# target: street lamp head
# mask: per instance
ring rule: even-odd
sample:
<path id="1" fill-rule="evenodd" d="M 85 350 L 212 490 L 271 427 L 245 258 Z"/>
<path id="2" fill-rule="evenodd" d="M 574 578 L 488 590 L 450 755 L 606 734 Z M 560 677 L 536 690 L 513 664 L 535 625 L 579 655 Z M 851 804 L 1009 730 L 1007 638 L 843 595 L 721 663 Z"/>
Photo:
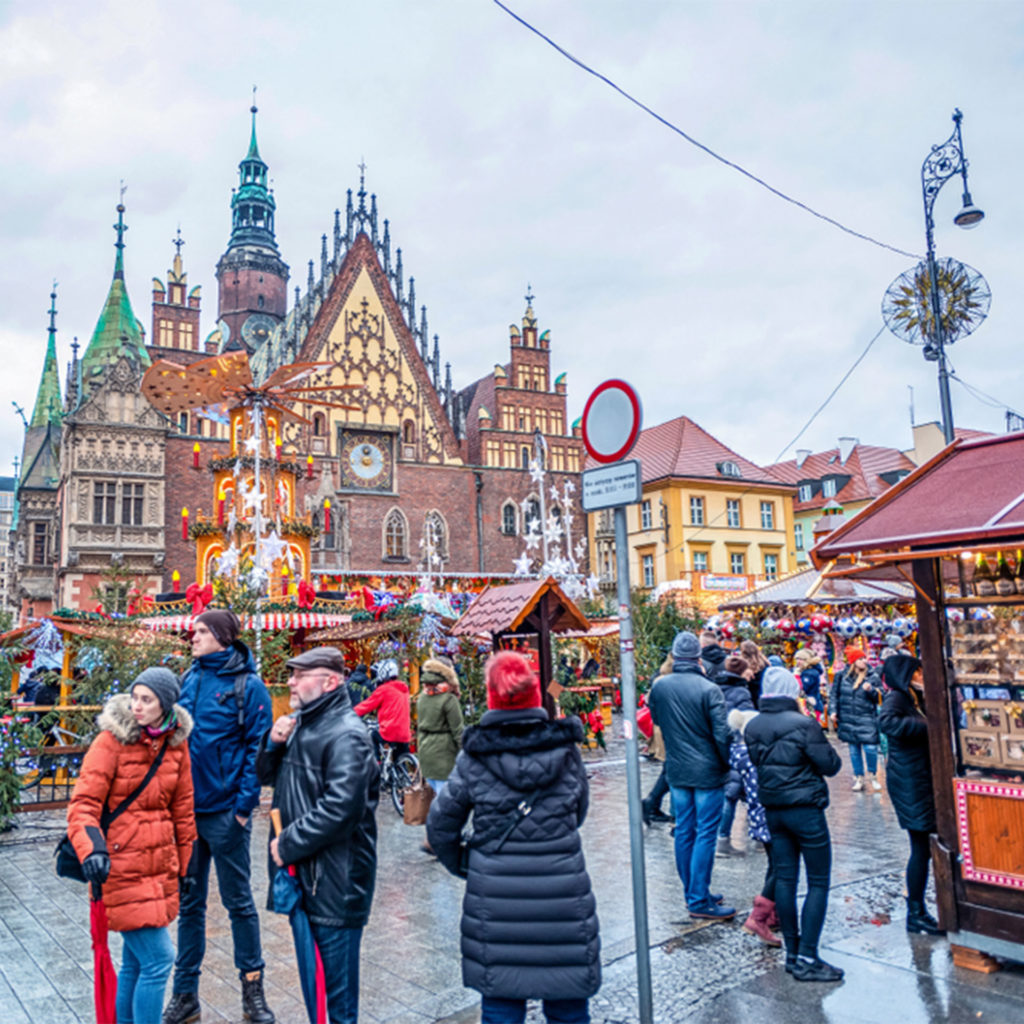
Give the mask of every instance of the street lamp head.
<path id="1" fill-rule="evenodd" d="M 984 218 L 984 212 L 979 208 L 974 205 L 969 192 L 965 192 L 963 196 L 963 206 L 961 210 L 954 218 L 954 222 L 957 226 L 968 230 L 977 226 Z"/>

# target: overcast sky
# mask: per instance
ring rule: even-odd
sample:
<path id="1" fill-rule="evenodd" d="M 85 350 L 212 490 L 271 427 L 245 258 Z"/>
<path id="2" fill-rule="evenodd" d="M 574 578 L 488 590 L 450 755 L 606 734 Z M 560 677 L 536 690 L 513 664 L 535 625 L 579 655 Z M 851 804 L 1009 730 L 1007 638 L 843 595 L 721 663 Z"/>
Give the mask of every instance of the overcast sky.
<path id="1" fill-rule="evenodd" d="M 541 330 L 551 329 L 553 369 L 569 373 L 570 418 L 576 418 L 591 388 L 609 375 L 625 377 L 641 391 L 646 426 L 687 414 L 744 456 L 762 464 L 793 455 L 788 443 L 878 330 L 883 292 L 914 260 L 851 237 L 779 199 L 697 149 L 554 51 L 489 0 L 374 0 L 358 3 L 203 2 L 48 2 L 0 4 L 0 216 L 5 272 L 0 280 L 0 472 L 21 449 L 22 430 L 11 401 L 31 411 L 45 350 L 49 284 L 58 279 L 58 352 L 63 374 L 73 336 L 87 343 L 110 283 L 119 180 L 127 181 L 127 283 L 136 314 L 150 328 L 151 279 L 167 272 L 179 223 L 190 283 L 203 285 L 203 334 L 215 327 L 215 263 L 229 239 L 231 190 L 248 143 L 250 89 L 258 83 L 259 143 L 275 186 L 278 244 L 299 285 L 365 159 L 368 189 L 374 191 L 459 387 L 507 359 L 508 323 L 519 322 L 529 281 Z M 687 133 L 813 208 L 903 250 L 924 252 L 920 163 L 952 131 L 952 108 L 961 107 L 973 198 L 988 216 L 970 233 L 951 224 L 960 204 L 959 180 L 949 182 L 936 203 L 936 249 L 982 271 L 994 294 L 988 320 L 951 350 L 952 365 L 967 383 L 1019 409 L 1023 407 L 1020 333 L 1024 315 L 1021 249 L 1022 58 L 1024 5 L 1009 2 L 693 3 L 641 0 L 509 0 L 510 7 Z M 866 443 L 910 447 L 910 385 L 919 422 L 939 418 L 935 365 L 887 331 L 797 446 L 821 450 L 850 434 Z M 982 404 L 953 382 L 956 425 L 1001 431 L 1004 408 Z"/>

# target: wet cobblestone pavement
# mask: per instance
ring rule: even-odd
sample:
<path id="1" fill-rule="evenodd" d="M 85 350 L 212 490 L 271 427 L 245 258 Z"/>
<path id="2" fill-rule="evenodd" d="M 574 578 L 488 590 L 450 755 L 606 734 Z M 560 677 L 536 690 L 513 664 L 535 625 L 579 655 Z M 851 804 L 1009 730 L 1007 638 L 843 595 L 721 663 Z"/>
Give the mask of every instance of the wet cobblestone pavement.
<path id="1" fill-rule="evenodd" d="M 1024 1021 L 1024 966 L 1009 965 L 997 974 L 982 975 L 952 967 L 946 941 L 906 935 L 903 925 L 903 867 L 907 849 L 885 793 L 853 793 L 844 750 L 844 772 L 832 782 L 833 884 L 822 947 L 822 955 L 848 972 L 840 985 L 799 984 L 783 973 L 781 952 L 767 949 L 740 928 L 741 916 L 729 923 L 691 922 L 684 907 L 667 824 L 645 829 L 654 1011 L 656 1022 L 812 1024 L 929 1024 L 934 1021 L 1016 1024 Z M 380 807 L 379 876 L 373 911 L 363 940 L 360 1020 L 372 1024 L 474 1024 L 479 1018 L 477 993 L 462 988 L 458 930 L 462 885 L 419 849 L 424 830 L 404 826 L 390 806 Z M 63 815 L 24 815 L 19 829 L 0 837 L 0 1023 L 5 1024 L 65 1024 L 92 1020 L 91 955 L 86 887 L 54 876 L 51 852 L 63 828 Z M 590 755 L 591 813 L 583 831 L 588 866 L 594 882 L 602 930 L 603 988 L 592 1001 L 593 1024 L 631 1024 L 638 1020 L 628 837 L 625 819 L 625 768 L 621 744 L 613 740 L 606 755 Z M 209 914 L 207 955 L 200 989 L 205 1024 L 243 1021 L 227 917 L 215 900 Z M 261 909 L 268 1001 L 282 1024 L 304 1024 L 287 919 Z M 715 861 L 714 888 L 745 913 L 763 878 L 764 856 L 754 850 Z M 268 820 L 260 814 L 253 842 L 256 901 L 265 906 L 266 873 L 262 865 Z M 654 782 L 659 766 L 642 764 L 644 791 Z M 741 811 L 733 831 L 735 845 L 745 833 Z M 121 939 L 112 935 L 111 950 L 117 963 Z M 528 1019 L 533 1024 L 544 1018 L 533 1008 Z"/>

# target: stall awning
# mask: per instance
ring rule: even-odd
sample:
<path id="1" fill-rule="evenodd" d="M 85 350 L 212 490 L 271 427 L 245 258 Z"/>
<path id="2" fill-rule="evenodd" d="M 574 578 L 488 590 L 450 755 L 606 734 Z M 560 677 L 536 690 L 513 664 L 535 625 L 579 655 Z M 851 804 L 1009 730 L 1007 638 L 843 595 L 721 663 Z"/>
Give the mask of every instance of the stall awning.
<path id="1" fill-rule="evenodd" d="M 1008 543 L 1024 539 L 1024 432 L 970 441 L 956 441 L 883 494 L 828 537 L 810 553 L 819 568 L 835 560 L 838 571 L 848 570 L 852 563 L 867 567 L 877 555 L 887 562 L 899 561 L 901 552 L 908 560 L 925 549 L 947 550 L 974 545 Z"/>
<path id="2" fill-rule="evenodd" d="M 284 613 L 265 613 L 259 616 L 260 628 L 264 630 L 303 629 L 319 629 L 346 624 L 351 621 L 351 615 L 330 614 L 307 612 L 288 612 Z M 149 629 L 165 631 L 192 631 L 195 617 L 191 615 L 177 615 L 173 616 L 152 616 L 141 621 Z M 255 615 L 242 618 L 242 629 L 255 628 Z"/>
<path id="3" fill-rule="evenodd" d="M 720 610 L 740 609 L 768 605 L 787 605 L 818 606 L 852 604 L 888 604 L 914 601 L 913 587 L 898 583 L 876 583 L 824 577 L 822 571 L 811 567 L 782 579 L 766 583 L 741 596 L 718 605 Z"/>

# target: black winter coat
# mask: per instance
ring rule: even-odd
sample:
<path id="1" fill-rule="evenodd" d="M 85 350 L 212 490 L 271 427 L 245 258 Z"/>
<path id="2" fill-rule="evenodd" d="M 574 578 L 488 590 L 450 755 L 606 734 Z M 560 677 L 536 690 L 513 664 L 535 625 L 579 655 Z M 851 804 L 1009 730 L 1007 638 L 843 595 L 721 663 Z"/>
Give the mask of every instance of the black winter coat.
<path id="1" fill-rule="evenodd" d="M 744 677 L 724 672 L 714 680 L 720 688 L 725 701 L 727 714 L 733 710 L 746 710 L 753 711 L 755 708 L 748 685 L 748 680 Z"/>
<path id="2" fill-rule="evenodd" d="M 853 744 L 877 744 L 879 737 L 878 713 L 880 690 L 880 680 L 877 671 L 869 669 L 859 687 L 854 687 L 855 676 L 852 667 L 844 670 L 835 677 L 829 699 L 829 713 L 838 719 L 837 735 L 841 741 Z"/>
<path id="3" fill-rule="evenodd" d="M 794 698 L 770 696 L 761 699 L 758 715 L 746 724 L 744 735 L 750 758 L 757 771 L 759 800 L 765 808 L 780 808 L 797 806 L 828 807 L 829 793 L 824 777 L 837 775 L 841 767 L 841 761 L 815 720 L 801 713 Z"/>
<path id="4" fill-rule="evenodd" d="M 471 847 L 461 926 L 464 984 L 486 996 L 513 999 L 582 999 L 596 994 L 601 982 L 599 930 L 595 902 L 577 831 L 588 809 L 588 782 L 577 744 L 583 740 L 582 723 L 575 717 L 550 721 L 542 708 L 513 711 L 488 711 L 478 725 L 463 732 L 463 748 L 441 794 L 432 803 L 427 824 L 427 838 L 444 867 L 457 874 L 460 838 L 468 816 L 473 813 L 473 832 L 484 844 Z M 520 800 L 540 786 L 530 814 L 520 820 L 499 850 L 499 838 Z"/>
<path id="5" fill-rule="evenodd" d="M 666 777 L 672 787 L 682 788 L 714 789 L 725 785 L 729 772 L 730 731 L 727 722 L 726 704 L 720 687 L 706 678 L 698 669 L 685 667 L 681 663 L 671 674 L 660 677 L 650 689 L 648 700 L 653 722 L 661 728 L 666 749 Z"/>
<path id="6" fill-rule="evenodd" d="M 346 688 L 340 686 L 298 711 L 297 724 L 286 744 L 275 744 L 264 734 L 257 760 L 257 770 L 261 783 L 274 786 L 273 806 L 281 811 L 283 826 L 277 849 L 286 865 L 296 865 L 307 914 L 312 922 L 333 927 L 356 928 L 366 925 L 374 890 L 376 866 L 376 810 L 379 793 L 379 772 L 367 730 L 353 711 Z"/>
<path id="7" fill-rule="evenodd" d="M 724 672 L 724 663 L 728 656 L 728 652 L 718 644 L 711 644 L 701 648 L 699 657 L 708 678 L 714 680 Z"/>
<path id="8" fill-rule="evenodd" d="M 880 716 L 880 729 L 888 738 L 888 757 L 886 769 L 886 782 L 889 795 L 901 827 L 908 830 L 932 832 L 936 831 L 936 820 L 926 718 L 917 709 L 908 691 L 909 681 L 892 678 L 887 672 L 886 681 L 891 688 L 884 698 Z"/>

